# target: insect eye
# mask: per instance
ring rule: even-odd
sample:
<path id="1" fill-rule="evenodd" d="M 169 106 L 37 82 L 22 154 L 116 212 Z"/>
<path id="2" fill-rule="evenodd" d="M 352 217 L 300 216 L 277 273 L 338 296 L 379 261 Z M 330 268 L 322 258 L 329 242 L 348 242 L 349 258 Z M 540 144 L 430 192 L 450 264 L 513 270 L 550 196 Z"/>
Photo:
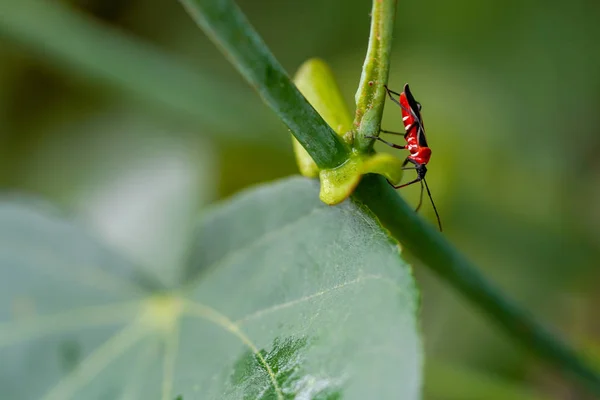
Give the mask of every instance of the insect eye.
<path id="1" fill-rule="evenodd" d="M 420 112 L 422 110 L 422 106 L 420 102 L 419 104 L 417 101 L 417 107 Z"/>

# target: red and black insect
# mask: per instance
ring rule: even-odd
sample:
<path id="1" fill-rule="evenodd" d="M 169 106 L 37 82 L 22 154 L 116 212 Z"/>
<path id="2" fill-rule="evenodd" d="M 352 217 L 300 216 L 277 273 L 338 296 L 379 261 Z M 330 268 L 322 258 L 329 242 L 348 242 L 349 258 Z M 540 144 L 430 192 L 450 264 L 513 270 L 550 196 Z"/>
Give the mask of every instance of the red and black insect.
<path id="1" fill-rule="evenodd" d="M 381 130 L 381 132 L 390 134 L 403 135 L 407 143 L 406 145 L 398 145 L 387 141 L 379 137 L 370 137 L 380 141 L 391 147 L 399 149 L 407 149 L 410 153 L 403 163 L 403 169 L 407 170 L 412 169 L 416 170 L 417 176 L 414 180 L 398 186 L 392 185 L 396 190 L 415 183 L 420 182 L 421 186 L 420 199 L 416 211 L 421 207 L 423 195 L 423 185 L 426 189 L 436 215 L 440 231 L 442 231 L 441 221 L 437 210 L 432 198 L 430 190 L 425 179 L 427 170 L 426 165 L 429 161 L 431 156 L 431 150 L 428 146 L 425 134 L 421 113 L 422 106 L 415 99 L 410 91 L 408 84 L 405 84 L 402 94 L 390 90 L 386 85 L 385 88 L 390 98 L 401 107 L 405 132 L 404 133 Z M 415 167 L 406 167 L 410 162 Z M 394 98 L 394 95 L 398 96 L 398 99 Z"/>

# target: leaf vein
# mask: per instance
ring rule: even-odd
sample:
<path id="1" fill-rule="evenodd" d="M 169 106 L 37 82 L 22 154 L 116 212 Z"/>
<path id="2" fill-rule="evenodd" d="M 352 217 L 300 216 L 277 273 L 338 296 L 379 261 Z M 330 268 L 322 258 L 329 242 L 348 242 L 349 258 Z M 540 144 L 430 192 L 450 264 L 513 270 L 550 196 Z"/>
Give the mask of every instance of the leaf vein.
<path id="1" fill-rule="evenodd" d="M 194 316 L 208 320 L 223 328 L 235 336 L 252 351 L 266 370 L 277 395 L 278 400 L 284 400 L 283 393 L 277 382 L 276 377 L 272 369 L 264 357 L 260 352 L 258 348 L 236 323 L 231 320 L 225 315 L 210 307 L 200 303 L 189 300 L 186 302 L 184 311 L 189 315 Z"/>
<path id="2" fill-rule="evenodd" d="M 43 315 L 38 315 L 20 320 L 0 323 L 0 348 L 40 336 L 44 336 L 54 333 L 62 333 L 72 329 L 108 325 L 131 319 L 140 309 L 142 303 L 139 300 L 134 302 L 126 302 L 100 306 L 92 306 L 79 308 L 62 312 Z"/>
<path id="3" fill-rule="evenodd" d="M 165 340 L 165 351 L 163 361 L 163 371 L 162 394 L 162 400 L 170 400 L 172 397 L 173 383 L 173 379 L 176 359 L 179 346 L 179 324 L 177 322 L 169 331 Z"/>
<path id="4" fill-rule="evenodd" d="M 399 289 L 400 287 L 390 279 L 380 275 L 363 275 L 352 280 L 341 283 L 328 289 L 324 290 L 296 299 L 256 311 L 237 320 L 233 323 L 240 326 L 251 320 L 259 318 L 265 315 L 309 301 L 316 298 L 321 297 L 330 293 L 344 288 L 353 285 L 369 280 L 379 280 L 387 282 Z"/>
<path id="5" fill-rule="evenodd" d="M 114 360 L 143 337 L 148 331 L 137 321 L 128 325 L 124 328 L 110 337 L 107 341 L 95 350 L 85 359 L 69 374 L 63 378 L 51 389 L 43 396 L 43 400 L 62 400 L 70 398 L 87 383 L 92 380 Z"/>

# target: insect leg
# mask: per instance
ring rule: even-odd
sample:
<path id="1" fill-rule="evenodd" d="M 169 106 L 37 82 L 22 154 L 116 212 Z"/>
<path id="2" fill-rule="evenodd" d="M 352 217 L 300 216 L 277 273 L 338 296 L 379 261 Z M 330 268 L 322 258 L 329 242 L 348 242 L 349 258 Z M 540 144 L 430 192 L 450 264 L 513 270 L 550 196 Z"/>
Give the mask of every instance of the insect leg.
<path id="1" fill-rule="evenodd" d="M 415 161 L 407 157 L 404 161 L 402 165 L 402 169 L 404 170 L 413 169 L 417 169 L 417 165 Z M 415 183 L 421 180 L 418 176 L 416 179 L 412 181 L 405 184 L 399 185 L 398 186 L 394 185 L 388 181 L 389 184 L 396 189 L 398 189 Z M 407 163 L 411 163 L 415 165 L 415 167 L 406 167 Z"/>
<path id="2" fill-rule="evenodd" d="M 422 180 L 420 178 L 416 178 L 416 179 L 405 184 L 399 185 L 397 186 L 390 183 L 391 186 L 395 188 L 393 189 L 399 189 L 410 185 L 418 182 Z"/>
<path id="3" fill-rule="evenodd" d="M 399 99 L 394 98 L 392 95 L 393 94 L 398 96 L 399 98 L 400 94 L 401 93 L 398 93 L 389 89 L 386 84 L 385 86 L 384 86 L 386 90 L 388 95 L 392 101 L 399 105 L 404 111 L 410 114 L 412 112 L 399 102 Z M 412 113 L 414 117 L 418 119 L 414 113 L 413 111 Z"/>
<path id="4" fill-rule="evenodd" d="M 399 96 L 400 96 L 400 93 L 398 93 L 389 89 L 387 85 L 384 85 L 384 87 L 388 93 L 389 94 L 393 94 Z"/>
<path id="5" fill-rule="evenodd" d="M 405 132 L 397 132 L 385 130 L 381 129 L 380 132 L 383 133 L 398 135 L 406 136 L 407 133 Z"/>
<path id="6" fill-rule="evenodd" d="M 364 136 L 367 138 L 376 139 L 382 142 L 391 147 L 398 149 L 404 149 L 406 148 L 405 145 L 398 145 L 387 141 L 379 137 L 371 136 Z"/>
<path id="7" fill-rule="evenodd" d="M 390 99 L 397 104 L 403 109 L 408 112 L 405 108 L 400 102 L 399 99 L 394 98 L 392 95 L 393 94 L 400 96 L 400 94 L 396 92 L 394 92 L 388 89 L 386 85 L 386 87 L 387 93 Z"/>
<path id="8" fill-rule="evenodd" d="M 415 169 L 416 169 L 417 163 L 413 160 L 411 158 L 407 157 L 404 161 L 402 165 L 402 167 L 404 167 L 409 163 L 413 163 L 411 164 L 415 165 Z M 412 169 L 411 167 L 410 169 Z"/>

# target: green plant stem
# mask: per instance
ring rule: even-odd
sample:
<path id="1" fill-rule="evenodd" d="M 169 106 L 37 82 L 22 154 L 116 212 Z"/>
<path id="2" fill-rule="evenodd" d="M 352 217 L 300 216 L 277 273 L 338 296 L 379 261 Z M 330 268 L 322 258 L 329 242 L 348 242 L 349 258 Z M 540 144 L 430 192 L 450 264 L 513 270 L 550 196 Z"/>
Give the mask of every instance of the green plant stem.
<path id="1" fill-rule="evenodd" d="M 369 207 L 392 236 L 398 240 L 402 247 L 408 250 L 439 275 L 484 312 L 513 338 L 535 354 L 546 359 L 564 371 L 578 377 L 596 394 L 600 394 L 600 377 L 597 371 L 571 348 L 542 325 L 529 313 L 511 300 L 481 274 L 476 267 L 454 248 L 445 237 L 416 214 L 408 205 L 389 185 L 380 175 L 365 176 L 354 194 L 357 199 Z"/>
<path id="2" fill-rule="evenodd" d="M 357 132 L 355 138 L 355 146 L 360 152 L 365 152 L 372 146 L 373 140 L 365 136 L 378 136 L 385 102 L 386 92 L 384 86 L 388 80 L 394 23 L 397 0 L 373 0 L 370 38 L 359 85 L 355 98 L 356 104 L 356 112 L 354 122 Z"/>
<path id="3" fill-rule="evenodd" d="M 348 159 L 349 150 L 338 135 L 334 132 L 301 94 L 234 2 L 230 0 L 180 0 L 195 21 L 221 49 L 225 55 L 288 127 L 296 138 L 310 154 L 317 165 L 322 169 L 332 169 L 341 165 Z"/>

